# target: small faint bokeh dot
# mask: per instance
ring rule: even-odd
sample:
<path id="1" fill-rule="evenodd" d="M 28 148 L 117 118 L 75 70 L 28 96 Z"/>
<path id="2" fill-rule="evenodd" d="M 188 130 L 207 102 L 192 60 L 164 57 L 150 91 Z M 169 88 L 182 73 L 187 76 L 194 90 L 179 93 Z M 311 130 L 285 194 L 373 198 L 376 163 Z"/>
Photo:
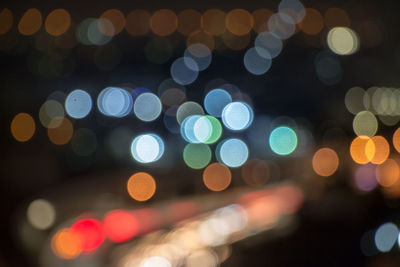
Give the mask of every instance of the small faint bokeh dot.
<path id="1" fill-rule="evenodd" d="M 222 164 L 218 163 L 212 163 L 204 170 L 203 175 L 203 181 L 206 187 L 211 190 L 214 191 L 221 191 L 227 188 L 231 182 L 231 172 L 228 167 Z"/>
<path id="2" fill-rule="evenodd" d="M 31 116 L 29 114 L 25 113 L 19 113 L 12 120 L 10 128 L 12 136 L 18 141 L 21 142 L 25 142 L 31 139 L 35 132 L 36 126 L 35 127 L 35 122 Z"/>
<path id="3" fill-rule="evenodd" d="M 143 172 L 140 172 L 136 173 L 130 177 L 127 183 L 127 189 L 130 196 L 134 199 L 138 201 L 146 201 L 150 199 L 154 194 L 156 190 L 156 183 L 154 179 L 150 174 Z"/>

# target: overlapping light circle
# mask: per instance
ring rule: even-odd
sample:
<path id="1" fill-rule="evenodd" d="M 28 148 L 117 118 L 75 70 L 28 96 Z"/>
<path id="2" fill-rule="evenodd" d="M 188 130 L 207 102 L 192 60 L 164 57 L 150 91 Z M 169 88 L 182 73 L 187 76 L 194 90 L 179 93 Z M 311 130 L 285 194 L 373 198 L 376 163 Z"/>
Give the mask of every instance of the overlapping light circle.
<path id="1" fill-rule="evenodd" d="M 200 70 L 198 65 L 195 60 L 189 57 L 180 57 L 173 62 L 171 66 L 170 72 L 173 79 L 173 80 L 179 84 L 183 85 L 187 85 L 192 83 L 197 79 L 199 71 Z"/>
<path id="2" fill-rule="evenodd" d="M 207 93 L 207 94 L 204 99 L 204 106 L 206 111 L 211 115 L 217 117 L 221 117 L 222 113 L 223 110 L 225 106 L 232 102 L 232 98 L 230 94 L 226 91 L 222 89 L 214 89 Z"/>
<path id="3" fill-rule="evenodd" d="M 255 42 L 255 50 L 261 54 L 264 52 L 263 51 L 262 49 L 266 50 L 270 54 L 271 58 L 275 58 L 276 57 L 281 53 L 283 45 L 282 41 L 273 33 L 267 32 L 262 32 L 256 37 Z"/>
<path id="4" fill-rule="evenodd" d="M 253 111 L 249 105 L 243 102 L 232 102 L 225 106 L 222 112 L 222 121 L 225 126 L 229 129 L 235 131 L 243 130 L 247 128 L 251 125 L 254 116 Z"/>
<path id="5" fill-rule="evenodd" d="M 161 113 L 162 109 L 162 105 L 160 100 L 157 95 L 156 95 L 152 93 L 141 93 L 136 99 L 134 103 L 134 107 L 133 109 L 136 116 L 141 120 L 146 122 L 155 120 Z"/>
<path id="6" fill-rule="evenodd" d="M 241 140 L 236 138 L 232 138 L 222 141 L 217 147 L 216 152 L 216 156 L 218 160 L 224 164 L 229 167 L 239 167 L 243 165 L 247 161 L 249 154 L 248 148 L 246 144 Z"/>
<path id="7" fill-rule="evenodd" d="M 135 160 L 141 163 L 149 163 L 154 162 L 160 159 L 164 152 L 164 143 L 162 139 L 158 135 L 154 134 L 144 134 L 136 137 L 133 141 L 131 145 L 131 154 Z"/>
<path id="8" fill-rule="evenodd" d="M 212 56 L 211 50 L 205 45 L 200 43 L 196 43 L 191 45 L 185 50 L 184 55 L 184 59 L 187 67 L 193 70 L 194 71 L 201 71 L 206 69 L 211 64 Z M 196 63 L 196 65 L 193 65 L 191 61 L 187 59 L 193 59 Z"/>
<path id="9" fill-rule="evenodd" d="M 65 101 L 65 109 L 67 114 L 71 117 L 77 119 L 81 119 L 87 116 L 91 110 L 92 108 L 92 101 L 91 97 L 86 91 L 79 89 L 72 91 L 67 97 Z"/>
<path id="10" fill-rule="evenodd" d="M 117 87 L 107 87 L 101 91 L 97 99 L 97 106 L 100 112 L 106 116 L 115 117 L 123 117 L 129 114 L 132 110 L 133 102 L 131 94 L 125 90 L 121 88 Z"/>
<path id="11" fill-rule="evenodd" d="M 220 137 L 222 133 L 222 127 L 219 121 L 214 117 L 207 115 L 191 115 L 185 119 L 181 125 L 181 135 L 187 142 L 196 144 L 200 143 L 211 144 L 216 142 Z"/>

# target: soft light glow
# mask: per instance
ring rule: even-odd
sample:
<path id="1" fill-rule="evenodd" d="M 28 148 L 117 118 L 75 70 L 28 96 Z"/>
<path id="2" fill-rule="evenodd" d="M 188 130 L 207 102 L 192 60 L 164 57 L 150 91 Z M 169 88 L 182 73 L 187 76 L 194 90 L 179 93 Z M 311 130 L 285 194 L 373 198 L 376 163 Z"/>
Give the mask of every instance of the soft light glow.
<path id="1" fill-rule="evenodd" d="M 314 155 L 312 161 L 313 170 L 319 175 L 322 176 L 330 176 L 334 173 L 335 173 L 338 168 L 339 164 L 339 159 L 335 151 L 329 148 L 320 148 Z"/>
<path id="2" fill-rule="evenodd" d="M 359 87 L 354 87 L 350 89 L 346 92 L 345 99 L 345 105 L 349 112 L 355 115 L 364 110 L 367 108 L 364 104 L 364 98 L 366 94 L 365 90 L 363 88 Z"/>
<path id="3" fill-rule="evenodd" d="M 226 28 L 232 33 L 236 35 L 243 35 L 248 34 L 251 30 L 254 24 L 254 20 L 252 16 L 247 10 L 241 9 L 233 9 L 227 14 L 226 19 Z"/>
<path id="4" fill-rule="evenodd" d="M 393 145 L 396 150 L 396 151 L 400 153 L 400 127 L 398 128 L 397 128 L 393 135 L 392 141 L 393 143 Z"/>
<path id="5" fill-rule="evenodd" d="M 386 160 L 383 164 L 377 166 L 376 171 L 376 177 L 379 184 L 384 187 L 390 187 L 396 183 L 399 179 L 400 173 L 400 169 L 398 164 L 395 160 L 391 159 Z"/>
<path id="6" fill-rule="evenodd" d="M 195 60 L 194 60 L 190 57 L 180 57 L 173 62 L 171 66 L 170 72 L 173 79 L 179 84 L 183 85 L 187 85 L 192 83 L 197 79 L 199 71 L 199 67 Z"/>
<path id="7" fill-rule="evenodd" d="M 295 23 L 295 22 L 292 17 L 287 14 L 283 13 L 276 13 L 270 17 L 268 21 L 268 28 L 269 32 L 273 33 L 279 38 L 283 40 L 285 40 L 291 37 L 294 33 L 296 28 Z"/>
<path id="8" fill-rule="evenodd" d="M 206 111 L 211 115 L 217 117 L 221 117 L 223 109 L 226 106 L 232 102 L 232 98 L 230 94 L 226 91 L 222 89 L 214 89 L 207 93 L 207 94 L 204 99 L 204 106 Z"/>
<path id="9" fill-rule="evenodd" d="M 305 11 L 305 17 L 301 23 L 299 25 L 300 29 L 305 33 L 309 35 L 316 35 L 321 32 L 324 26 L 323 16 L 321 14 L 317 9 L 310 8 L 306 8 Z"/>
<path id="10" fill-rule="evenodd" d="M 248 128 L 251 124 L 253 120 L 253 112 L 250 106 L 243 102 L 232 102 L 225 106 L 222 111 L 222 121 L 225 126 L 229 129 L 235 131 L 243 130 Z"/>
<path id="11" fill-rule="evenodd" d="M 51 249 L 55 255 L 62 259 L 69 259 L 67 260 L 73 259 L 79 256 L 82 251 L 82 245 L 79 233 L 74 230 L 65 228 L 60 230 L 52 237 L 51 244 Z"/>
<path id="12" fill-rule="evenodd" d="M 260 159 L 250 159 L 243 165 L 241 171 L 242 177 L 246 184 L 250 185 L 251 186 L 260 186 L 266 184 L 270 177 L 270 168 L 266 162 Z"/>
<path id="13" fill-rule="evenodd" d="M 135 9 L 126 16 L 126 23 L 125 28 L 127 32 L 131 35 L 138 36 L 144 35 L 148 33 L 150 29 L 150 25 L 149 24 L 151 15 L 146 10 L 140 9 Z"/>
<path id="14" fill-rule="evenodd" d="M 111 28 L 105 28 L 101 29 L 103 34 L 108 35 L 106 36 L 111 36 L 119 34 L 124 28 L 126 23 L 124 15 L 120 10 L 116 9 L 108 9 L 99 17 L 102 19 L 106 19 L 112 23 L 113 27 Z"/>
<path id="15" fill-rule="evenodd" d="M 117 117 L 123 117 L 129 114 L 132 110 L 133 102 L 131 95 L 125 90 L 121 88 L 115 87 L 108 87 L 103 89 L 98 96 L 97 101 L 97 106 L 100 112 L 106 116 Z"/>
<path id="16" fill-rule="evenodd" d="M 259 34 L 258 35 L 255 40 L 255 48 L 257 52 L 261 55 L 263 55 L 264 51 L 264 50 L 268 52 L 272 59 L 276 57 L 281 53 L 283 45 L 282 41 L 274 34 L 269 32 L 263 32 Z"/>
<path id="17" fill-rule="evenodd" d="M 140 120 L 148 122 L 148 121 L 152 121 L 159 117 L 161 113 L 162 109 L 162 105 L 160 100 L 157 95 L 156 95 L 152 93 L 141 93 L 136 99 L 134 103 L 134 107 L 133 109 L 135 114 Z"/>
<path id="18" fill-rule="evenodd" d="M 58 127 L 61 123 L 65 113 L 62 104 L 55 100 L 47 100 L 41 107 L 39 111 L 39 119 L 42 125 L 47 128 L 54 128 Z"/>
<path id="19" fill-rule="evenodd" d="M 216 254 L 212 251 L 211 250 L 201 249 L 203 250 L 198 250 L 192 253 L 187 257 L 186 262 L 186 266 L 189 267 L 214 267 L 218 266 L 218 258 Z"/>
<path id="20" fill-rule="evenodd" d="M 274 13 L 270 10 L 265 8 L 261 8 L 254 10 L 252 14 L 254 21 L 253 30 L 258 33 L 264 32 L 268 31 L 268 28 L 267 23 L 269 19 L 273 14 Z"/>
<path id="21" fill-rule="evenodd" d="M 381 164 L 385 162 L 389 156 L 390 150 L 389 144 L 386 139 L 382 136 L 375 136 L 371 139 L 374 143 L 375 148 L 375 152 L 373 158 L 372 156 L 371 163 L 376 164 Z"/>
<path id="22" fill-rule="evenodd" d="M 339 55 L 350 55 L 354 53 L 358 50 L 359 46 L 359 40 L 357 35 L 354 31 L 349 28 L 345 27 L 335 27 L 330 30 L 327 37 L 327 42 L 329 47 L 332 51 L 333 52 Z"/>
<path id="23" fill-rule="evenodd" d="M 179 124 L 183 124 L 182 123 L 185 119 L 186 118 L 192 115 L 204 115 L 204 111 L 202 107 L 202 106 L 195 102 L 191 101 L 188 101 L 179 106 L 179 107 L 176 113 L 176 118 Z"/>
<path id="24" fill-rule="evenodd" d="M 211 150 L 208 145 L 204 144 L 187 144 L 184 149 L 183 154 L 183 158 L 185 162 L 190 168 L 197 169 L 201 169 L 205 167 L 210 163 L 212 154 L 211 155 Z"/>
<path id="25" fill-rule="evenodd" d="M 164 143 L 162 139 L 158 135 L 152 134 L 145 134 L 137 136 L 132 142 L 131 147 L 131 154 L 135 160 L 141 163 L 149 163 L 154 162 L 160 159 L 164 152 Z"/>
<path id="26" fill-rule="evenodd" d="M 375 145 L 374 143 L 369 137 L 365 136 L 360 136 L 355 138 L 352 142 L 350 146 L 350 154 L 352 158 L 356 163 L 361 164 L 365 164 L 367 163 L 374 157 L 375 153 Z"/>
<path id="27" fill-rule="evenodd" d="M 218 163 L 212 163 L 204 170 L 203 175 L 203 181 L 206 187 L 211 190 L 214 191 L 222 191 L 228 187 L 231 182 L 231 173 L 229 169 L 229 168 L 222 164 Z"/>
<path id="28" fill-rule="evenodd" d="M 6 8 L 3 8 L 0 12 L 0 35 L 7 33 L 11 28 L 13 23 L 13 15 L 10 9 Z"/>
<path id="29" fill-rule="evenodd" d="M 201 25 L 202 29 L 209 33 L 213 35 L 220 35 L 224 33 L 225 31 L 226 23 L 225 18 L 226 20 L 226 14 L 222 11 L 218 9 L 208 9 L 208 10 L 204 12 L 201 18 Z"/>
<path id="30" fill-rule="evenodd" d="M 38 9 L 34 8 L 30 8 L 24 13 L 19 22 L 18 27 L 19 32 L 23 35 L 32 35 L 36 33 L 40 28 L 42 24 L 42 17 L 41 13 Z"/>
<path id="31" fill-rule="evenodd" d="M 104 230 L 102 224 L 98 220 L 94 219 L 83 219 L 78 221 L 71 226 L 71 230 L 75 231 L 79 236 L 81 242 L 82 250 L 85 252 L 91 252 L 97 248 L 103 243 L 105 239 L 105 235 Z"/>
<path id="32" fill-rule="evenodd" d="M 138 201 L 146 201 L 150 199 L 154 194 L 156 190 L 156 183 L 154 179 L 150 174 L 143 172 L 140 172 L 136 173 L 130 177 L 127 183 L 127 189 L 130 196 L 134 199 Z"/>
<path id="33" fill-rule="evenodd" d="M 168 259 L 164 257 L 158 256 L 153 256 L 143 260 L 140 264 L 140 267 L 172 267 L 172 265 Z"/>
<path id="34" fill-rule="evenodd" d="M 269 52 L 263 48 L 258 46 L 257 48 L 251 48 L 247 50 L 244 56 L 243 62 L 246 69 L 246 70 L 255 75 L 260 75 L 264 74 L 270 69 L 272 62 L 272 58 Z"/>
<path id="35" fill-rule="evenodd" d="M 377 230 L 375 234 L 375 244 L 378 250 L 382 252 L 387 252 L 391 250 L 396 242 L 398 238 L 399 234 L 399 230 L 397 226 L 393 223 L 389 222 L 380 226 Z"/>
<path id="36" fill-rule="evenodd" d="M 86 117 L 90 112 L 92 108 L 92 101 L 91 97 L 86 91 L 79 89 L 78 89 L 71 92 L 70 92 L 65 101 L 65 110 L 67 114 L 71 117 L 76 119 L 80 119 Z"/>
<path id="37" fill-rule="evenodd" d="M 131 213 L 127 211 L 121 210 L 116 210 L 108 212 L 105 216 L 104 221 L 104 228 L 107 236 L 111 241 L 116 243 L 123 242 L 127 241 L 131 239 L 138 233 L 139 223 L 135 216 Z"/>
<path id="38" fill-rule="evenodd" d="M 150 27 L 152 30 L 154 34 L 161 36 L 167 36 L 173 33 L 177 29 L 178 23 L 176 14 L 171 10 L 167 9 L 159 9 L 151 16 L 150 21 Z"/>
<path id="39" fill-rule="evenodd" d="M 278 7 L 279 13 L 280 15 L 284 15 L 289 16 L 290 20 L 283 16 L 283 19 L 288 23 L 290 23 L 297 24 L 301 22 L 306 14 L 305 8 L 304 7 L 302 3 L 298 0 L 281 0 L 279 4 L 279 9 Z"/>
<path id="40" fill-rule="evenodd" d="M 57 117 L 52 120 L 50 124 L 54 124 L 58 125 L 57 127 L 53 128 L 48 128 L 48 131 L 47 131 L 49 139 L 53 144 L 59 145 L 63 145 L 69 142 L 71 139 L 73 135 L 73 126 L 69 119 L 67 118 L 59 118 Z"/>
<path id="41" fill-rule="evenodd" d="M 279 155 L 288 155 L 290 154 L 296 149 L 297 145 L 297 136 L 294 130 L 289 127 L 283 126 L 282 126 L 275 128 L 271 133 L 269 139 L 269 143 L 271 148 L 273 152 Z"/>
<path id="42" fill-rule="evenodd" d="M 224 140 L 223 142 L 219 144 L 216 150 L 216 155 L 219 161 L 230 167 L 239 167 L 245 163 L 247 161 L 249 153 L 247 145 L 241 140 L 236 138 L 232 138 L 230 139 Z"/>
<path id="43" fill-rule="evenodd" d="M 197 66 L 198 70 L 201 71 L 206 69 L 211 63 L 212 57 L 211 50 L 205 45 L 200 43 L 196 43 L 191 45 L 185 50 L 184 55 L 186 66 L 195 71 L 196 71 L 196 66 Z M 195 65 L 194 64 L 194 69 L 192 69 L 193 65 L 190 61 L 186 61 L 187 58 L 190 58 L 195 61 L 197 65 Z"/>
<path id="44" fill-rule="evenodd" d="M 199 30 L 200 30 L 201 26 L 200 27 L 201 21 L 201 13 L 193 9 L 183 9 L 178 15 L 178 26 L 177 31 L 186 36 L 188 36 L 193 32 Z"/>
<path id="45" fill-rule="evenodd" d="M 45 21 L 45 28 L 47 32 L 48 33 L 53 36 L 59 36 L 65 33 L 69 28 L 71 24 L 71 19 L 70 15 L 68 11 L 64 9 L 56 9 L 51 12 L 50 12 Z"/>
<path id="46" fill-rule="evenodd" d="M 366 192 L 368 192 L 376 188 L 378 183 L 376 177 L 375 173 L 376 169 L 376 166 L 371 164 L 366 164 L 368 165 L 363 165 L 358 167 L 356 171 L 354 179 L 355 185 L 359 190 Z"/>
<path id="47" fill-rule="evenodd" d="M 42 199 L 38 199 L 30 203 L 27 210 L 27 218 L 31 225 L 36 228 L 42 230 L 44 230 L 50 228 L 54 223 L 56 218 L 56 214 L 55 210 L 53 206 L 49 201 Z"/>
<path id="48" fill-rule="evenodd" d="M 378 123 L 376 117 L 371 112 L 367 111 L 361 111 L 354 117 L 353 124 L 353 129 L 356 135 L 360 136 L 364 136 L 373 137 L 377 131 L 378 129 Z"/>
<path id="49" fill-rule="evenodd" d="M 18 141 L 21 142 L 25 142 L 31 139 L 34 134 L 36 129 L 35 122 L 31 116 L 29 114 L 25 113 L 18 113 L 13 119 L 10 126 L 11 133 L 14 138 Z"/>

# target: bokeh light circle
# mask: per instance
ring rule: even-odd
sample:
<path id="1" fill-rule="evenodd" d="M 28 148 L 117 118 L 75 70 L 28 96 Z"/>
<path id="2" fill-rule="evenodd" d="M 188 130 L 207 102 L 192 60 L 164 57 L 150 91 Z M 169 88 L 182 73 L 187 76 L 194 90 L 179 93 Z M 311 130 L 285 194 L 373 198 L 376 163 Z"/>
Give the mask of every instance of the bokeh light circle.
<path id="1" fill-rule="evenodd" d="M 350 55 L 354 53 L 358 50 L 359 46 L 359 40 L 358 36 L 352 29 L 345 27 L 335 27 L 330 30 L 327 37 L 327 42 L 330 49 L 335 53 L 339 55 Z"/>
<path id="2" fill-rule="evenodd" d="M 204 111 L 201 105 L 195 102 L 191 101 L 187 101 L 180 105 L 176 113 L 176 118 L 179 124 L 183 124 L 182 123 L 186 117 L 193 115 L 204 115 Z"/>
<path id="3" fill-rule="evenodd" d="M 226 91 L 222 89 L 214 89 L 207 93 L 207 94 L 204 99 L 204 106 L 207 113 L 215 117 L 221 117 L 222 113 L 223 110 L 225 106 L 232 102 L 232 98 L 230 94 Z"/>
<path id="4" fill-rule="evenodd" d="M 229 169 L 229 168 L 222 164 L 218 163 L 212 163 L 204 170 L 203 175 L 203 181 L 205 186 L 209 189 L 213 191 L 222 191 L 227 188 L 230 184 L 232 175 L 230 170 Z"/>
<path id="5" fill-rule="evenodd" d="M 374 114 L 369 111 L 362 111 L 358 113 L 357 114 L 353 120 L 353 129 L 356 135 L 359 136 L 365 136 L 372 137 L 374 136 L 378 129 L 378 122 Z"/>
<path id="6" fill-rule="evenodd" d="M 223 108 L 222 113 L 222 121 L 225 126 L 229 129 L 235 131 L 243 130 L 248 128 L 251 124 L 253 120 L 254 114 L 253 116 L 253 111 L 249 105 L 243 102 L 233 102 L 228 104 Z"/>
<path id="7" fill-rule="evenodd" d="M 204 144 L 187 144 L 184 149 L 183 154 L 183 158 L 187 166 L 194 169 L 201 169 L 205 167 L 210 163 L 212 155 L 211 150 L 208 145 Z"/>
<path id="8" fill-rule="evenodd" d="M 34 119 L 29 114 L 25 113 L 18 113 L 12 120 L 10 128 L 12 136 L 18 141 L 21 142 L 25 142 L 31 139 L 34 134 L 36 129 L 36 125 Z"/>
<path id="9" fill-rule="evenodd" d="M 76 232 L 79 236 L 81 241 L 82 249 L 83 251 L 88 253 L 93 251 L 97 248 L 104 242 L 105 238 L 105 234 L 102 223 L 95 219 L 83 219 L 74 223 L 71 227 L 72 230 Z"/>
<path id="10" fill-rule="evenodd" d="M 91 97 L 86 91 L 79 89 L 78 89 L 69 93 L 65 101 L 65 110 L 68 115 L 73 118 L 77 119 L 81 119 L 87 116 L 90 112 L 92 108 L 92 101 Z"/>
<path id="11" fill-rule="evenodd" d="M 42 199 L 37 199 L 30 203 L 27 210 L 27 218 L 30 224 L 37 229 L 44 230 L 49 228 L 54 224 L 56 217 L 56 212 L 54 207 L 49 201 Z"/>
<path id="12" fill-rule="evenodd" d="M 273 152 L 279 155 L 288 155 L 290 154 L 296 149 L 298 141 L 296 133 L 292 128 L 285 126 L 281 126 L 276 128 L 271 132 L 269 139 L 269 143 L 271 148 Z"/>
<path id="13" fill-rule="evenodd" d="M 98 96 L 97 101 L 97 106 L 100 112 L 106 116 L 117 117 L 119 118 L 127 115 L 131 112 L 133 104 L 132 96 L 125 90 L 121 88 L 115 87 L 108 87 L 103 89 Z"/>
<path id="14" fill-rule="evenodd" d="M 322 176 L 330 176 L 335 173 L 338 168 L 339 164 L 339 159 L 336 152 L 333 149 L 329 148 L 320 148 L 314 155 L 312 161 L 313 170 L 319 175 Z"/>
<path id="15" fill-rule="evenodd" d="M 219 144 L 216 150 L 216 156 L 218 160 L 224 164 L 229 167 L 239 167 L 243 165 L 247 160 L 249 155 L 249 151 L 247 145 L 241 140 L 236 138 L 232 138 L 223 141 Z"/>
<path id="16" fill-rule="evenodd" d="M 171 66 L 170 72 L 173 79 L 179 84 L 183 85 L 187 85 L 192 83 L 197 79 L 199 71 L 199 67 L 195 60 L 194 60 L 190 57 L 180 57 L 173 62 Z"/>
<path id="17" fill-rule="evenodd" d="M 138 201 L 146 201 L 150 199 L 154 194 L 156 190 L 156 183 L 154 179 L 150 174 L 143 172 L 140 172 L 133 174 L 129 179 L 127 183 L 127 189 L 130 196 L 134 199 Z"/>
<path id="18" fill-rule="evenodd" d="M 268 52 L 272 59 L 276 57 L 281 53 L 283 45 L 282 41 L 275 34 L 268 32 L 263 32 L 259 34 L 258 34 L 255 40 L 255 48 L 261 55 L 263 52 L 263 50 L 259 50 L 259 48 L 261 48 Z"/>
<path id="19" fill-rule="evenodd" d="M 196 43 L 191 45 L 185 50 L 184 55 L 184 59 L 187 67 L 194 71 L 201 71 L 206 69 L 211 64 L 212 56 L 211 50 L 205 45 L 200 43 Z M 195 61 L 197 65 L 193 65 L 192 62 L 186 60 L 189 58 Z"/>
<path id="20" fill-rule="evenodd" d="M 389 222 L 382 225 L 377 229 L 374 240 L 377 249 L 382 252 L 387 252 L 391 250 L 396 242 L 398 238 L 399 234 L 399 230 L 397 226 L 393 223 Z"/>
<path id="21" fill-rule="evenodd" d="M 135 216 L 130 212 L 122 210 L 114 210 L 107 213 L 104 218 L 104 223 L 103 221 L 105 231 L 108 238 L 113 242 L 118 243 L 127 241 L 134 237 L 137 233 L 139 229 L 139 223 Z"/>
<path id="22" fill-rule="evenodd" d="M 164 152 L 164 143 L 162 139 L 158 135 L 154 134 L 144 134 L 138 136 L 132 141 L 131 146 L 131 154 L 133 158 L 137 161 L 141 163 L 149 163 L 154 162 L 160 159 Z"/>
<path id="23" fill-rule="evenodd" d="M 161 113 L 162 109 L 162 105 L 160 100 L 157 95 L 156 95 L 152 93 L 142 93 L 135 100 L 133 109 L 135 114 L 140 120 L 145 121 L 147 122 L 152 121 L 159 117 Z"/>
<path id="24" fill-rule="evenodd" d="M 266 73 L 270 68 L 272 64 L 272 58 L 269 52 L 263 48 L 260 47 L 254 48 L 255 47 L 248 49 L 245 54 L 243 60 L 246 70 L 255 75 L 261 75 Z"/>

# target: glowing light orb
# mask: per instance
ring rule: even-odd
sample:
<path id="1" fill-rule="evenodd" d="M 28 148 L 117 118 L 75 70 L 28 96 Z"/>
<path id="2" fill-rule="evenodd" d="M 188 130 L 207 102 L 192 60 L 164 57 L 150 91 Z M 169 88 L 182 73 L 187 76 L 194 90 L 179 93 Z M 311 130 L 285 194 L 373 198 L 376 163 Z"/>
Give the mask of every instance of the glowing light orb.
<path id="1" fill-rule="evenodd" d="M 197 78 L 198 77 L 199 67 L 195 60 L 189 57 L 182 57 L 177 59 L 172 63 L 170 71 L 172 77 L 178 84 L 185 85 L 193 83 Z"/>
<path id="2" fill-rule="evenodd" d="M 263 32 L 259 34 L 258 34 L 255 40 L 255 48 L 257 52 L 262 55 L 263 51 L 264 50 L 268 52 L 272 59 L 276 57 L 281 53 L 283 45 L 282 41 L 274 34 L 269 32 Z"/>
<path id="3" fill-rule="evenodd" d="M 25 113 L 18 113 L 12 120 L 10 128 L 12 136 L 18 141 L 21 142 L 25 142 L 31 139 L 34 134 L 36 129 L 36 125 L 34 119 L 29 114 Z"/>
<path id="4" fill-rule="evenodd" d="M 182 123 L 186 117 L 193 115 L 204 115 L 204 111 L 202 107 L 202 106 L 195 102 L 191 101 L 187 101 L 179 106 L 178 110 L 176 112 L 176 118 L 179 124 L 183 124 Z"/>
<path id="5" fill-rule="evenodd" d="M 193 115 L 186 118 L 181 125 L 181 134 L 184 139 L 188 142 L 193 143 L 200 143 L 211 144 L 216 142 L 220 137 L 222 133 L 222 127 L 219 121 L 215 117 L 209 116 Z"/>
<path id="6" fill-rule="evenodd" d="M 358 36 L 352 29 L 345 27 L 333 27 L 329 32 L 327 38 L 327 42 L 330 49 L 335 53 L 339 55 L 350 55 L 354 53 L 358 50 L 359 46 L 359 40 Z"/>
<path id="7" fill-rule="evenodd" d="M 221 117 L 222 113 L 223 110 L 225 106 L 232 102 L 232 98 L 230 94 L 226 91 L 222 89 L 214 89 L 207 93 L 207 94 L 204 99 L 204 106 L 206 111 L 211 115 L 217 117 Z"/>
<path id="8" fill-rule="evenodd" d="M 378 250 L 382 252 L 387 252 L 391 250 L 396 242 L 398 238 L 399 234 L 399 230 L 397 226 L 393 223 L 389 222 L 380 226 L 377 230 L 375 234 L 375 244 Z"/>
<path id="9" fill-rule="evenodd" d="M 50 228 L 54 223 L 55 221 L 56 215 L 54 207 L 49 201 L 42 199 L 38 199 L 30 203 L 27 210 L 27 218 L 31 225 L 36 228 L 42 230 Z"/>
<path id="10" fill-rule="evenodd" d="M 218 163 L 212 163 L 204 170 L 203 175 L 203 182 L 205 186 L 209 189 L 213 191 L 222 191 L 227 188 L 230 184 L 232 175 L 230 170 L 229 169 L 229 168 L 222 164 Z"/>
<path id="11" fill-rule="evenodd" d="M 139 226 L 139 222 L 138 221 L 133 214 L 127 211 L 121 210 L 115 210 L 106 214 L 103 222 L 105 231 L 107 236 L 111 241 L 116 243 L 123 242 L 131 239 L 137 234 Z"/>
<path id="12" fill-rule="evenodd" d="M 103 114 L 107 116 L 116 117 L 123 117 L 129 114 L 132 110 L 133 102 L 131 95 L 125 90 L 121 88 L 115 87 L 107 87 L 101 91 L 97 99 L 97 104 L 99 111 Z"/>
<path id="13" fill-rule="evenodd" d="M 137 117 L 141 120 L 146 122 L 155 120 L 161 113 L 162 109 L 162 105 L 160 99 L 155 94 L 151 93 L 141 93 L 136 99 L 134 103 L 134 112 Z"/>
<path id="14" fill-rule="evenodd" d="M 205 167 L 210 163 L 212 154 L 210 149 L 208 145 L 204 144 L 187 144 L 184 149 L 183 153 L 183 157 L 185 162 L 190 168 L 197 169 L 201 169 Z"/>
<path id="15" fill-rule="evenodd" d="M 376 118 L 374 114 L 369 111 L 362 111 L 358 113 L 357 114 L 353 120 L 353 129 L 357 136 L 364 136 L 373 137 L 377 131 L 378 129 L 378 123 Z"/>
<path id="16" fill-rule="evenodd" d="M 245 103 L 241 102 L 233 102 L 225 106 L 222 112 L 222 121 L 225 126 L 229 129 L 235 131 L 243 130 L 249 127 L 251 124 L 253 120 L 253 112 L 250 106 Z"/>
<path id="17" fill-rule="evenodd" d="M 64 259 L 73 259 L 79 256 L 82 251 L 82 244 L 79 233 L 74 230 L 65 228 L 60 230 L 52 237 L 51 244 L 51 248 L 54 254 L 58 257 Z"/>
<path id="18" fill-rule="evenodd" d="M 105 233 L 102 224 L 98 220 L 94 219 L 83 219 L 78 221 L 71 226 L 71 229 L 76 232 L 79 236 L 81 241 L 82 250 L 85 252 L 90 252 L 94 250 L 98 247 L 104 242 L 105 238 Z"/>
<path id="19" fill-rule="evenodd" d="M 219 144 L 216 150 L 216 155 L 218 160 L 229 167 L 239 167 L 247 161 L 249 153 L 247 145 L 241 140 L 236 138 L 232 138 L 226 140 Z"/>
<path id="20" fill-rule="evenodd" d="M 144 134 L 136 137 L 133 141 L 131 145 L 131 154 L 135 160 L 141 163 L 149 163 L 154 162 L 160 159 L 164 152 L 164 143 L 158 135 L 154 134 Z"/>
<path id="21" fill-rule="evenodd" d="M 369 164 L 365 165 L 359 166 L 355 174 L 354 180 L 356 188 L 364 192 L 368 192 L 376 188 L 378 184 L 375 173 L 376 171 L 376 166 L 375 166 L 371 164 Z"/>
<path id="22" fill-rule="evenodd" d="M 286 21 L 285 22 L 293 24 L 297 24 L 301 22 L 304 18 L 306 14 L 304 6 L 299 0 L 282 0 L 279 4 L 279 14 L 283 15 L 287 15 L 286 16 L 282 16 L 282 19 Z M 287 19 L 288 16 L 291 19 Z"/>
<path id="23" fill-rule="evenodd" d="M 268 28 L 269 32 L 273 33 L 279 38 L 282 40 L 285 40 L 289 38 L 294 34 L 296 27 L 295 22 L 292 18 L 292 17 L 287 14 L 283 13 L 276 13 L 270 17 L 268 21 Z"/>
<path id="24" fill-rule="evenodd" d="M 269 143 L 271 148 L 273 152 L 279 155 L 288 155 L 290 154 L 296 149 L 297 145 L 297 136 L 294 130 L 288 127 L 285 126 L 281 126 L 276 128 L 271 132 L 269 139 Z"/>
<path id="25" fill-rule="evenodd" d="M 185 50 L 184 55 L 184 59 L 187 67 L 188 67 L 194 71 L 201 71 L 206 69 L 211 63 L 212 57 L 211 50 L 205 45 L 200 43 L 196 43 L 191 45 Z M 185 61 L 189 58 L 196 62 L 196 65 L 194 65 L 189 61 L 190 62 Z M 194 69 L 191 68 L 194 66 Z"/>
<path id="26" fill-rule="evenodd" d="M 261 47 L 253 48 L 255 47 L 248 49 L 245 54 L 243 59 L 244 65 L 247 71 L 248 71 L 254 75 L 260 75 L 264 74 L 270 69 L 272 62 L 272 58 L 268 51 Z"/>
<path id="27" fill-rule="evenodd" d="M 330 176 L 335 173 L 338 168 L 339 164 L 339 159 L 336 152 L 333 150 L 329 148 L 320 148 L 314 155 L 312 161 L 313 170 L 319 175 L 322 176 Z"/>
<path id="28" fill-rule="evenodd" d="M 156 190 L 156 183 L 154 179 L 150 174 L 143 172 L 140 172 L 136 173 L 130 177 L 127 183 L 127 190 L 130 196 L 134 199 L 138 201 L 146 201 L 150 199 L 154 194 Z"/>
<path id="29" fill-rule="evenodd" d="M 92 108 L 92 101 L 91 97 L 86 91 L 79 89 L 72 91 L 67 97 L 65 101 L 65 109 L 67 114 L 71 117 L 76 119 L 80 119 L 85 117 L 88 115 Z"/>

